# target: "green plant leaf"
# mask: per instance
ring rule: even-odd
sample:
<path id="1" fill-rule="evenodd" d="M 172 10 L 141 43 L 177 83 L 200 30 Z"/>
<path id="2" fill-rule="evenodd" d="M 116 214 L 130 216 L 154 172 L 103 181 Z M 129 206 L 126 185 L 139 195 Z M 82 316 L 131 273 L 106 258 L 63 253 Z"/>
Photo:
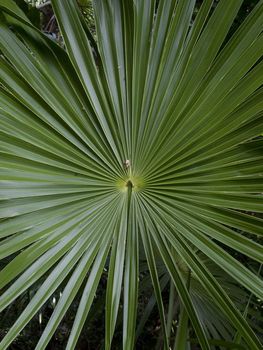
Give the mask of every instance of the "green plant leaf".
<path id="1" fill-rule="evenodd" d="M 259 1 L 235 31 L 233 23 L 244 5 L 242 0 L 199 1 L 169 0 L 164 1 L 114 0 L 92 2 L 96 35 L 93 39 L 76 0 L 53 0 L 52 5 L 64 46 L 59 46 L 32 24 L 14 1 L 0 0 L 0 312 L 9 317 L 8 312 L 27 292 L 34 291 L 34 295 L 19 313 L 0 343 L 0 349 L 7 349 L 26 326 L 58 290 L 63 291 L 35 346 L 38 350 L 47 348 L 53 341 L 52 337 L 77 301 L 73 323 L 65 349 L 76 349 L 94 303 L 104 304 L 104 292 L 101 301 L 96 296 L 97 290 L 105 289 L 105 338 L 98 340 L 98 347 L 133 350 L 142 340 L 147 319 L 156 306 L 160 315 L 156 329 L 157 347 L 189 349 L 196 341 L 201 349 L 228 348 L 260 349 L 258 314 L 254 306 L 256 298 L 262 298 L 262 282 L 256 272 L 263 259 L 261 240 L 263 232 L 263 141 L 262 136 L 263 84 L 263 0 Z M 173 318 L 180 320 L 177 332 L 171 332 Z M 166 296 L 169 280 L 172 286 L 169 303 Z M 140 307 L 144 296 L 146 307 Z"/>

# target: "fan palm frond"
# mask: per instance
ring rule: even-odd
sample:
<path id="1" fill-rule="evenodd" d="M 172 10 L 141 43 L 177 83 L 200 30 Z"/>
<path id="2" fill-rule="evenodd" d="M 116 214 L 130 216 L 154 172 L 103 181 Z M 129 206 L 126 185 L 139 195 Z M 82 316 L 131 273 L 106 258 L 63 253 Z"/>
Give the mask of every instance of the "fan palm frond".
<path id="1" fill-rule="evenodd" d="M 241 0 L 221 0 L 214 9 L 212 0 L 205 0 L 195 15 L 195 0 L 138 1 L 100 0 L 93 1 L 97 40 L 91 44 L 89 31 L 75 0 L 53 0 L 52 4 L 66 48 L 60 47 L 31 25 L 13 1 L 0 0 L 0 220 L 0 258 L 15 256 L 0 272 L 0 311 L 6 308 L 40 279 L 45 277 L 37 292 L 0 343 L 0 349 L 6 349 L 45 303 L 65 281 L 63 292 L 36 346 L 36 350 L 45 349 L 80 289 L 82 294 L 67 345 L 67 350 L 75 348 L 93 301 L 105 264 L 109 264 L 105 311 L 105 348 L 110 350 L 121 303 L 123 314 L 123 350 L 134 349 L 139 279 L 140 251 L 143 247 L 154 290 L 164 334 L 164 350 L 170 346 L 166 328 L 166 316 L 156 262 L 156 249 L 180 298 L 182 315 L 175 345 L 188 342 L 187 328 L 189 321 L 202 350 L 228 340 L 214 340 L 206 331 L 188 283 L 175 258 L 175 254 L 181 259 L 190 273 L 239 335 L 248 349 L 261 349 L 260 341 L 218 278 L 200 258 L 200 252 L 249 292 L 259 298 L 263 297 L 263 281 L 230 253 L 230 248 L 258 263 L 262 263 L 262 246 L 252 238 L 263 235 L 262 217 L 250 213 L 262 213 L 263 131 L 263 60 L 263 0 L 259 2 L 232 36 L 227 35 L 242 4 Z"/>

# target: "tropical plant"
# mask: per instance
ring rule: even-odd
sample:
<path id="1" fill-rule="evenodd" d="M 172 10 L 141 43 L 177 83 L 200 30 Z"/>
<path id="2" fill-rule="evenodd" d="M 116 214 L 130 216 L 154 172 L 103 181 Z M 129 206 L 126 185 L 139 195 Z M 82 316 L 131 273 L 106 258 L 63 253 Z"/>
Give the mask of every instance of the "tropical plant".
<path id="1" fill-rule="evenodd" d="M 74 349 L 93 302 L 101 276 L 108 269 L 105 308 L 105 349 L 110 349 L 118 316 L 122 306 L 123 350 L 134 349 L 141 254 L 145 258 L 159 311 L 163 338 L 163 348 L 189 349 L 192 338 L 196 339 L 202 349 L 225 348 L 261 349 L 261 343 L 246 319 L 232 299 L 226 286 L 220 278 L 222 271 L 239 286 L 259 299 L 263 298 L 262 282 L 258 275 L 233 255 L 233 250 L 257 263 L 262 263 L 262 246 L 254 239 L 263 234 L 263 220 L 256 213 L 263 212 L 263 157 L 262 152 L 263 70 L 263 0 L 259 2 L 232 36 L 228 34 L 243 0 L 220 0 L 216 7 L 213 0 L 204 0 L 196 15 L 195 0 L 142 1 L 138 0 L 97 0 L 93 2 L 98 47 L 91 46 L 89 30 L 74 0 L 53 0 L 52 4 L 66 47 L 65 51 L 33 26 L 12 0 L 0 0 L 0 221 L 0 258 L 9 260 L 0 272 L 0 310 L 4 310 L 24 292 L 41 281 L 35 294 L 0 343 L 0 350 L 6 349 L 45 303 L 63 284 L 63 292 L 36 346 L 37 350 L 45 348 L 80 290 L 81 297 L 66 349 Z M 173 346 L 169 333 L 173 313 L 166 313 L 157 263 L 160 259 L 171 284 L 171 296 L 178 294 L 180 309 L 179 325 Z M 200 316 L 200 306 L 193 295 L 199 292 L 207 297 L 214 310 L 219 310 L 233 331 L 228 341 L 220 328 L 213 333 L 208 329 L 206 320 Z M 213 273 L 216 264 L 220 268 L 221 274 Z"/>

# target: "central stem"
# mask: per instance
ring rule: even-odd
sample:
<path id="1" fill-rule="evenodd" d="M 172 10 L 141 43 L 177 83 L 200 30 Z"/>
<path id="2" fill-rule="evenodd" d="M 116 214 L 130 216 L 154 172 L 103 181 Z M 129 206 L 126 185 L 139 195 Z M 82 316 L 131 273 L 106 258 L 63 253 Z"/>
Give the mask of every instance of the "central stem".
<path id="1" fill-rule="evenodd" d="M 134 186 L 131 180 L 128 180 L 126 184 L 126 185 L 128 188 L 128 197 L 130 197 L 132 192 L 132 190 Z"/>
<path id="2" fill-rule="evenodd" d="M 126 184 L 126 185 L 128 188 L 127 206 L 127 226 L 128 224 L 127 228 L 129 225 L 129 220 L 131 219 L 129 219 L 131 203 L 132 195 L 132 190 L 134 186 L 131 180 L 128 180 Z"/>

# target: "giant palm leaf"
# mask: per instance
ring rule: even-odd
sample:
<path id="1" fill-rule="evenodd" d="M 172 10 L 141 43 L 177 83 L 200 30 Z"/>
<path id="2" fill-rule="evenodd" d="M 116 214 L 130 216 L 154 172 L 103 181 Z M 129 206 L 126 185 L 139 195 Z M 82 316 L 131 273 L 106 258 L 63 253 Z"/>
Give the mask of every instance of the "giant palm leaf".
<path id="1" fill-rule="evenodd" d="M 0 258 L 15 256 L 0 272 L 0 310 L 4 309 L 44 275 L 45 279 L 33 298 L 3 339 L 0 348 L 5 349 L 65 280 L 63 293 L 35 349 L 45 348 L 81 287 L 82 295 L 66 349 L 74 349 L 90 309 L 105 265 L 110 256 L 106 297 L 106 321 L 105 348 L 110 349 L 122 294 L 123 298 L 123 350 L 134 349 L 139 262 L 139 245 L 143 247 L 152 279 L 164 334 L 164 348 L 168 349 L 165 314 L 156 266 L 156 254 L 160 255 L 181 300 L 184 329 L 189 319 L 202 350 L 210 349 L 209 338 L 190 293 L 191 286 L 178 267 L 175 255 L 179 256 L 229 322 L 249 349 L 260 349 L 260 342 L 216 278 L 198 256 L 199 250 L 251 293 L 262 299 L 262 281 L 229 253 L 230 248 L 258 262 L 262 262 L 262 247 L 253 240 L 253 236 L 262 235 L 262 219 L 249 213 L 263 211 L 262 151 L 263 107 L 263 34 L 263 0 L 259 3 L 230 38 L 228 33 L 241 5 L 242 0 L 221 0 L 214 10 L 213 0 L 205 0 L 195 17 L 195 0 L 140 1 L 136 0 L 97 0 L 93 1 L 98 49 L 90 46 L 88 30 L 74 0 L 53 0 L 52 4 L 66 47 L 65 51 L 32 27 L 12 1 L 0 0 L 0 115 L 0 157 L 1 170 L 0 197 L 1 236 Z M 178 344 L 186 338 L 178 331 Z"/>

